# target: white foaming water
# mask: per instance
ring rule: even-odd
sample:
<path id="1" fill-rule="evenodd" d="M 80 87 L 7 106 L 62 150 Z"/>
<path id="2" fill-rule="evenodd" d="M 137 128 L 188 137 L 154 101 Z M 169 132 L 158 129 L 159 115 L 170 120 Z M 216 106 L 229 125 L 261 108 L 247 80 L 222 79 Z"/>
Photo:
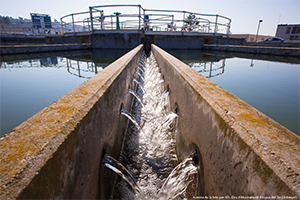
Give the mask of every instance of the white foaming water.
<path id="1" fill-rule="evenodd" d="M 173 199 L 184 193 L 188 185 L 192 180 L 192 175 L 197 173 L 197 167 L 193 165 L 192 157 L 187 158 L 178 165 L 178 159 L 175 152 L 174 127 L 176 127 L 177 115 L 171 110 L 168 90 L 164 90 L 164 81 L 162 77 L 153 55 L 147 58 L 143 55 L 138 69 L 143 74 L 136 72 L 140 77 L 142 84 L 136 79 L 133 80 L 138 83 L 138 88 L 136 93 L 131 90 L 128 91 L 137 98 L 132 109 L 131 114 L 122 109 L 121 113 L 127 117 L 133 122 L 134 126 L 129 126 L 127 133 L 123 164 L 136 181 L 136 186 L 132 187 L 132 183 L 123 178 L 117 185 L 119 193 L 117 198 L 128 199 Z M 111 169 L 118 173 L 118 169 Z M 133 191 L 132 189 L 138 188 L 138 191 Z"/>

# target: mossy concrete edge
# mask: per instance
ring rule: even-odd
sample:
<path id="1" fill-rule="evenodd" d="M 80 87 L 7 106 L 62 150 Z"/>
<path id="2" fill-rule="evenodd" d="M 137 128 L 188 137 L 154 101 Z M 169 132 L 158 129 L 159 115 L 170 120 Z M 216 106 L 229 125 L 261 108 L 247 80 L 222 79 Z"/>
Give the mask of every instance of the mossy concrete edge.
<path id="1" fill-rule="evenodd" d="M 119 155 L 120 149 L 114 148 L 119 146 L 122 141 L 122 125 L 126 125 L 127 119 L 120 117 L 120 106 L 129 109 L 131 96 L 128 92 L 129 85 L 132 84 L 132 77 L 135 71 L 133 66 L 137 66 L 144 46 L 140 45 L 117 60 L 97 74 L 24 122 L 7 134 L 0 138 L 0 199 L 31 198 L 47 199 L 60 198 L 97 198 L 102 195 L 98 193 L 101 175 L 99 170 L 103 148 L 115 158 Z"/>
<path id="2" fill-rule="evenodd" d="M 295 134 L 221 87 L 194 70 L 190 67 L 171 55 L 154 45 L 152 45 L 152 50 L 164 76 L 166 86 L 169 86 L 171 102 L 173 106 L 178 108 L 179 112 L 180 132 L 182 141 L 186 146 L 195 144 L 199 150 L 203 161 L 203 171 L 206 190 L 209 195 L 262 196 L 282 196 L 286 195 L 300 197 L 300 138 Z"/>

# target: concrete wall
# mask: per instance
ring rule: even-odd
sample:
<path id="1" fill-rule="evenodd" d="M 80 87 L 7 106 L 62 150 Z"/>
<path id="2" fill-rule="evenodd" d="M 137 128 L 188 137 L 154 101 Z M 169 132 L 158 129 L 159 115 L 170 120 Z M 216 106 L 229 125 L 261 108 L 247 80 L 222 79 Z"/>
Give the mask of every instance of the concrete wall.
<path id="1" fill-rule="evenodd" d="M 179 118 L 179 130 L 177 136 L 177 146 L 180 157 L 184 157 L 184 153 L 194 148 L 198 149 L 202 166 L 202 191 L 197 192 L 203 195 L 234 196 L 294 196 L 300 198 L 300 138 L 290 131 L 222 88 L 197 72 L 188 66 L 156 46 L 152 44 L 152 50 L 158 63 L 165 80 L 165 86 L 169 88 L 172 107 L 177 107 Z"/>
<path id="2" fill-rule="evenodd" d="M 92 44 L 92 48 L 99 49 L 129 49 L 133 48 L 138 45 L 141 44 L 141 34 L 137 32 L 135 33 L 128 32 L 108 31 L 109 32 L 104 32 L 92 34 L 91 39 Z"/>
<path id="3" fill-rule="evenodd" d="M 132 78 L 139 61 L 143 49 L 140 45 L 104 69 L 98 74 L 59 99 L 20 125 L 4 136 L 0 138 L 0 199 L 12 199 L 16 198 L 25 199 L 86 199 L 109 198 L 115 175 L 112 171 L 101 173 L 101 160 L 104 152 L 116 158 L 120 155 L 123 138 L 123 134 L 127 124 L 127 118 L 119 114 L 122 107 L 130 111 L 132 96 L 128 93 L 128 88 L 132 88 Z"/>
<path id="4" fill-rule="evenodd" d="M 231 45 L 204 45 L 202 50 L 216 51 L 231 52 L 248 53 L 255 54 L 274 55 L 278 56 L 295 57 L 299 57 L 300 55 L 300 48 L 292 47 L 276 47 L 263 45 L 259 46 L 247 46 L 239 45 L 241 46 Z"/>
<path id="5" fill-rule="evenodd" d="M 19 34 L 21 35 L 0 35 L 0 43 L 1 45 L 18 44 L 44 44 L 46 41 L 46 37 L 43 35 L 37 35 L 33 36 L 25 35 Z"/>
<path id="6" fill-rule="evenodd" d="M 186 32 L 158 32 L 154 31 L 142 32 L 134 31 L 114 30 L 109 31 L 96 31 L 91 37 L 92 48 L 97 49 L 117 49 L 132 48 L 137 45 L 141 43 L 145 44 L 147 50 L 148 49 L 147 44 L 154 44 L 164 49 L 202 49 L 203 44 L 208 44 L 231 45 L 242 45 L 246 43 L 245 39 L 235 38 L 230 38 L 226 37 L 203 34 L 198 34 Z"/>
<path id="7" fill-rule="evenodd" d="M 154 36 L 153 41 L 153 43 L 161 48 L 166 49 L 202 49 L 203 45 L 203 38 L 197 37 L 179 36 L 173 36 L 161 35 L 157 35 L 159 36 Z"/>
<path id="8" fill-rule="evenodd" d="M 23 54 L 37 53 L 52 52 L 64 51 L 81 50 L 89 50 L 91 49 L 91 45 L 89 44 L 42 44 L 38 45 L 36 44 L 34 45 L 5 45 L 1 46 L 0 50 L 0 54 L 3 55 Z"/>

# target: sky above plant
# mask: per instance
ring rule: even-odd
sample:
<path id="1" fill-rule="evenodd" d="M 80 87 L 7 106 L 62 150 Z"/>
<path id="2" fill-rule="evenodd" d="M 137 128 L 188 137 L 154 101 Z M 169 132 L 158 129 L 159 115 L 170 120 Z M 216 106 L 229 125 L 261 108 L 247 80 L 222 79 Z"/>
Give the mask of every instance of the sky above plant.
<path id="1" fill-rule="evenodd" d="M 183 0 L 174 0 L 170 1 L 156 0 L 133 0 L 129 1 L 115 0 L 56 0 L 0 0 L 0 15 L 5 16 L 10 16 L 14 18 L 20 17 L 30 19 L 30 13 L 36 13 L 49 14 L 53 20 L 57 18 L 58 22 L 62 16 L 73 13 L 87 11 L 89 10 L 89 6 L 120 4 L 139 4 L 146 9 L 157 9 L 176 10 L 207 14 L 217 14 L 228 17 L 232 20 L 231 27 L 231 33 L 236 34 L 256 34 L 259 20 L 263 20 L 260 27 L 260 34 L 274 36 L 278 24 L 300 24 L 300 0 Z"/>

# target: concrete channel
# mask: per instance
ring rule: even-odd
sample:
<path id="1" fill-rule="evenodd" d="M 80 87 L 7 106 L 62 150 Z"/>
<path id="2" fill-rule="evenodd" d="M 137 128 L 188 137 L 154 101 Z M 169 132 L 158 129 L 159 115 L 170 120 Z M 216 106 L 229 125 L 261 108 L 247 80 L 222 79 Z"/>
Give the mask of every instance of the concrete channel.
<path id="1" fill-rule="evenodd" d="M 134 88 L 133 77 L 143 50 L 143 45 L 139 45 L 132 50 L 114 62 L 99 73 L 17 127 L 0 139 L 0 199 L 110 199 L 115 173 L 102 173 L 101 158 L 106 153 L 115 158 L 119 158 L 127 122 L 127 118 L 119 114 L 122 108 L 129 110 L 132 102 L 132 96 L 128 92 L 128 88 Z M 151 49 L 161 70 L 165 81 L 165 87 L 169 89 L 172 107 L 177 108 L 179 122 L 176 148 L 179 157 L 184 157 L 187 152 L 192 149 L 197 149 L 202 170 L 199 181 L 202 186 L 201 191 L 197 191 L 197 195 L 214 196 L 239 196 L 278 197 L 289 196 L 295 198 L 300 198 L 300 137 L 296 135 L 194 70 L 176 58 L 167 53 L 156 45 L 152 45 Z"/>

